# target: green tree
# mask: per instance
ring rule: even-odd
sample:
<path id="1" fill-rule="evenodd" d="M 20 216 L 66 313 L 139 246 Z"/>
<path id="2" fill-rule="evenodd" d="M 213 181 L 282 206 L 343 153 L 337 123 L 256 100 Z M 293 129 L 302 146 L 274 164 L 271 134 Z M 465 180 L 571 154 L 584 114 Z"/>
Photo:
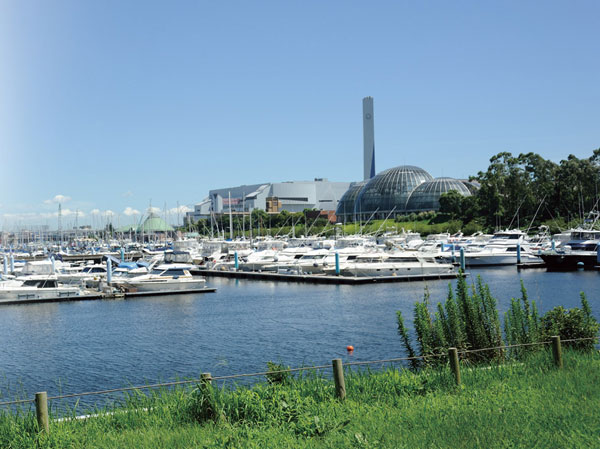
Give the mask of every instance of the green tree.
<path id="1" fill-rule="evenodd" d="M 463 200 L 465 197 L 456 190 L 451 190 L 446 193 L 442 194 L 439 199 L 440 208 L 440 212 L 445 214 L 449 214 L 453 218 L 462 218 L 463 214 Z"/>

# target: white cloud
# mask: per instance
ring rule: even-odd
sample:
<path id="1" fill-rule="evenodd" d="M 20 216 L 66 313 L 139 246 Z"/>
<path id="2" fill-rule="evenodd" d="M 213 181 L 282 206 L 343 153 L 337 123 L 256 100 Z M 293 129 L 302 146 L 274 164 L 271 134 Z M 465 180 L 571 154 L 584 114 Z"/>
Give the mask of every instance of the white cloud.
<path id="1" fill-rule="evenodd" d="M 49 205 L 55 203 L 63 203 L 67 202 L 71 200 L 71 197 L 60 194 L 59 194 L 54 197 L 55 198 L 49 199 L 44 201 L 44 204 L 48 204 Z"/>
<path id="2" fill-rule="evenodd" d="M 126 216 L 139 215 L 140 213 L 139 211 L 130 207 L 127 207 L 123 212 Z"/>
<path id="3" fill-rule="evenodd" d="M 116 215 L 112 210 L 108 210 L 104 211 L 103 215 L 105 215 L 107 217 L 112 217 Z"/>
<path id="4" fill-rule="evenodd" d="M 150 207 L 147 209 L 147 213 L 160 214 L 161 212 L 161 210 L 157 207 Z"/>
<path id="5" fill-rule="evenodd" d="M 96 216 L 101 214 L 100 210 L 98 209 L 94 209 L 90 211 L 90 215 Z"/>
<path id="6" fill-rule="evenodd" d="M 188 212 L 192 212 L 194 210 L 193 209 L 187 206 L 183 205 L 182 206 L 176 207 L 169 210 L 169 213 L 172 214 L 184 214 Z"/>

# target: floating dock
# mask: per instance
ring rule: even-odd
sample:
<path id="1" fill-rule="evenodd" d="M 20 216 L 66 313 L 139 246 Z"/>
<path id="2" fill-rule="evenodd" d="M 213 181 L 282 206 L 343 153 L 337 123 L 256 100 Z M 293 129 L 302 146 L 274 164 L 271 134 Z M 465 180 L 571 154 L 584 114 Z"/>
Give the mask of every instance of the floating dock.
<path id="1" fill-rule="evenodd" d="M 67 296 L 52 298 L 11 299 L 5 300 L 0 300 L 0 305 L 11 305 L 32 304 L 47 303 L 70 302 L 80 301 L 103 300 L 103 299 L 110 300 L 128 299 L 140 297 L 158 296 L 173 295 L 211 293 L 216 292 L 217 288 L 211 288 L 207 287 L 202 289 L 180 290 L 161 291 L 151 292 L 121 292 L 109 293 L 99 292 L 76 296 Z"/>
<path id="2" fill-rule="evenodd" d="M 244 279 L 266 281 L 293 282 L 323 284 L 362 285 L 366 284 L 420 281 L 454 279 L 458 277 L 459 273 L 449 273 L 430 275 L 423 274 L 390 276 L 363 277 L 337 276 L 314 274 L 287 274 L 270 272 L 232 271 L 208 270 L 198 270 L 193 273 L 208 277 L 220 277 L 236 279 Z M 463 276 L 468 275 L 463 272 Z"/>
<path id="3" fill-rule="evenodd" d="M 521 263 L 517 264 L 517 268 L 518 270 L 525 269 L 543 269 L 547 268 L 547 265 L 543 262 L 530 262 L 526 263 Z"/>

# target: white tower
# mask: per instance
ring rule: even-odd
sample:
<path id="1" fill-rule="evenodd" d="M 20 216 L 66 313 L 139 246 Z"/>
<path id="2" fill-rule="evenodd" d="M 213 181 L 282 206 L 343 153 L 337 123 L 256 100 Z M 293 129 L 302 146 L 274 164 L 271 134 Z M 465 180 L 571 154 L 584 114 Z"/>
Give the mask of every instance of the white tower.
<path id="1" fill-rule="evenodd" d="M 364 180 L 368 180 L 375 176 L 375 156 L 374 133 L 374 120 L 373 97 L 365 97 L 363 100 L 363 126 L 364 148 Z"/>

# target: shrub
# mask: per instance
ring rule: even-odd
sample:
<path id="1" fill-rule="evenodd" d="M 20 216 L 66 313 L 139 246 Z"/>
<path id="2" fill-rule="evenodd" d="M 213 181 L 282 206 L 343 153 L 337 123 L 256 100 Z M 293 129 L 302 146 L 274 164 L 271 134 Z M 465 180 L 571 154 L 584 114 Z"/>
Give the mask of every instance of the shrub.
<path id="1" fill-rule="evenodd" d="M 598 333 L 600 326 L 597 320 L 592 316 L 590 307 L 585 294 L 582 292 L 580 293 L 582 308 L 565 309 L 561 306 L 556 307 L 546 313 L 542 318 L 541 326 L 542 328 L 542 337 L 544 341 L 550 340 L 551 336 L 558 335 L 562 340 L 566 340 L 584 338 L 591 338 L 588 340 L 573 342 L 566 342 L 565 345 L 574 348 L 584 350 L 593 350 L 597 342 Z"/>
<path id="2" fill-rule="evenodd" d="M 512 345 L 525 344 L 543 341 L 541 333 L 541 325 L 535 301 L 529 302 L 528 296 L 522 280 L 521 281 L 521 299 L 512 298 L 510 308 L 504 315 L 504 328 L 506 341 L 508 345 Z M 511 353 L 516 356 L 520 356 L 526 353 L 539 348 L 533 346 L 527 347 L 511 348 Z"/>
<path id="3" fill-rule="evenodd" d="M 291 373 L 285 370 L 289 370 L 290 367 L 270 361 L 266 363 L 269 371 L 266 375 L 267 381 L 271 384 L 288 384 L 291 378 Z"/>
<path id="4" fill-rule="evenodd" d="M 495 348 L 491 350 L 464 354 L 464 359 L 477 362 L 490 360 L 504 357 L 504 350 L 497 347 L 504 346 L 495 298 L 491 294 L 488 286 L 478 277 L 476 283 L 469 288 L 463 276 L 458 279 L 455 292 L 450 285 L 445 302 L 437 304 L 436 312 L 432 315 L 430 311 L 430 296 L 426 287 L 423 302 L 415 302 L 414 315 L 414 324 L 419 353 L 414 349 L 401 312 L 397 312 L 398 331 L 409 357 L 426 356 L 443 353 L 450 347 L 455 347 L 460 351 Z M 504 328 L 505 338 L 508 345 L 521 345 L 549 341 L 551 336 L 558 335 L 564 340 L 587 338 L 588 340 L 564 343 L 568 347 L 584 350 L 593 350 L 596 344 L 600 325 L 592 315 L 590 306 L 583 292 L 580 293 L 582 308 L 566 309 L 562 307 L 555 307 L 540 318 L 534 301 L 530 302 L 524 285 L 521 280 L 521 299 L 512 298 L 510 307 L 504 316 Z M 518 359 L 528 353 L 541 349 L 542 344 L 510 348 L 509 353 Z M 411 359 L 411 365 L 415 368 L 426 363 Z M 435 358 L 433 362 L 428 361 L 427 365 L 444 358 Z"/>
<path id="5" fill-rule="evenodd" d="M 430 295 L 426 288 L 423 302 L 415 302 L 414 315 L 414 324 L 420 356 L 427 356 L 442 353 L 449 347 L 455 347 L 460 350 L 491 348 L 503 345 L 500 323 L 496 306 L 496 301 L 491 294 L 487 285 L 478 277 L 475 285 L 468 287 L 465 278 L 461 276 L 458 280 L 455 294 L 449 285 L 448 294 L 445 302 L 437 304 L 436 312 L 432 315 L 430 311 Z M 398 332 L 409 355 L 413 357 L 416 353 L 410 341 L 401 312 L 397 311 Z M 501 349 L 467 354 L 464 358 L 474 361 L 490 360 L 499 357 L 504 353 Z M 413 367 L 420 365 L 414 361 Z"/>

